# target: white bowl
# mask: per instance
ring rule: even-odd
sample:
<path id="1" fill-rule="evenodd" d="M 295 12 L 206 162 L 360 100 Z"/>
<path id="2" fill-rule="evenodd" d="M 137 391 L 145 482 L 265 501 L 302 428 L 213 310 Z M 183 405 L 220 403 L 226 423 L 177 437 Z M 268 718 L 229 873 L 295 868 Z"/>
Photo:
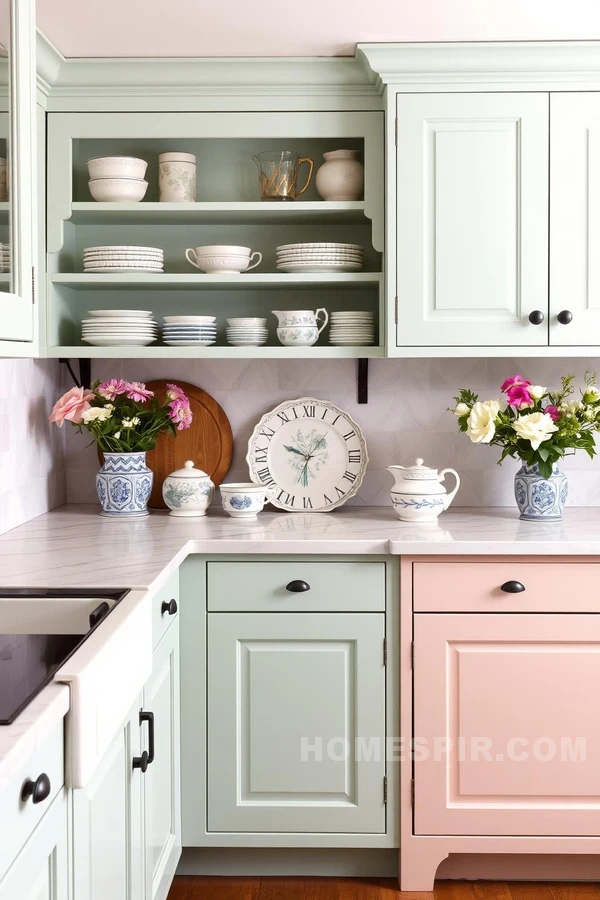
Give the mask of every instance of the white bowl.
<path id="1" fill-rule="evenodd" d="M 263 486 L 252 483 L 231 483 L 220 485 L 223 508 L 229 515 L 235 518 L 256 518 L 257 514 L 261 512 L 268 497 L 270 490 L 268 486 Z"/>
<path id="2" fill-rule="evenodd" d="M 266 327 L 267 318 L 241 317 L 237 318 L 228 318 L 226 321 L 228 326 L 239 327 Z"/>
<path id="3" fill-rule="evenodd" d="M 209 256 L 197 256 L 197 267 L 202 271 L 208 274 L 239 274 L 245 271 L 248 267 L 249 257 L 234 255 L 227 256 L 221 255 Z"/>
<path id="4" fill-rule="evenodd" d="M 108 157 L 99 157 L 89 159 L 87 163 L 90 179 L 100 179 L 127 178 L 143 180 L 145 176 L 148 163 L 142 159 L 125 156 L 112 156 Z"/>
<path id="5" fill-rule="evenodd" d="M 195 252 L 197 256 L 241 256 L 249 258 L 252 252 L 251 248 L 242 246 L 228 245 L 206 245 L 194 248 Z"/>
<path id="6" fill-rule="evenodd" d="M 121 178 L 101 178 L 88 181 L 91 196 L 98 202 L 140 202 L 147 192 L 148 182 L 144 180 Z"/>

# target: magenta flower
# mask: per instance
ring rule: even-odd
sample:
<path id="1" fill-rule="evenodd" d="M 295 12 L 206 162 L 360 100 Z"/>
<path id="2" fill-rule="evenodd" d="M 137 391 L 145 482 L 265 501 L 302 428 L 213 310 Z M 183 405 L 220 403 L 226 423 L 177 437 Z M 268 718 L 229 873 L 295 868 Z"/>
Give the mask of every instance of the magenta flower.
<path id="1" fill-rule="evenodd" d="M 512 385 L 507 391 L 507 402 L 512 406 L 518 409 L 533 406 L 534 402 L 532 397 L 526 385 Z"/>
<path id="2" fill-rule="evenodd" d="M 112 401 L 119 395 L 125 394 L 128 389 L 128 384 L 122 379 L 111 379 L 100 384 L 97 389 L 97 394 L 107 400 Z"/>
<path id="3" fill-rule="evenodd" d="M 167 383 L 167 390 L 166 395 L 168 400 L 172 401 L 177 400 L 189 401 L 183 390 L 177 385 L 171 383 Z"/>
<path id="4" fill-rule="evenodd" d="M 126 383 L 126 391 L 128 399 L 143 403 L 154 396 L 154 392 L 147 389 L 145 384 L 138 382 L 133 382 L 129 383 Z"/>
<path id="5" fill-rule="evenodd" d="M 531 381 L 524 379 L 521 375 L 517 374 L 513 376 L 506 379 L 501 386 L 501 391 L 504 393 L 508 393 L 511 388 L 520 386 L 525 387 L 531 385 Z"/>
<path id="6" fill-rule="evenodd" d="M 561 417 L 562 413 L 558 407 L 554 405 L 547 405 L 544 411 L 551 417 L 554 422 L 558 421 Z"/>
<path id="7" fill-rule="evenodd" d="M 170 410 L 169 415 L 172 422 L 176 424 L 178 430 L 183 430 L 189 428 L 192 422 L 192 413 L 189 401 L 186 399 L 174 399 L 169 405 Z"/>

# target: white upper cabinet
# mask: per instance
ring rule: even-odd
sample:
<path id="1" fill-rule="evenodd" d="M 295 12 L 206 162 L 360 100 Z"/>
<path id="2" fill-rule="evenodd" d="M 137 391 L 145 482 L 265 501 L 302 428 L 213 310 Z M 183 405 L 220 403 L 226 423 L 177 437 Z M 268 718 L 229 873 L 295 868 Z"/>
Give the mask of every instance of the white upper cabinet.
<path id="1" fill-rule="evenodd" d="M 388 243 L 390 254 L 388 274 L 397 295 L 397 347 L 542 346 L 548 343 L 548 119 L 549 95 L 545 93 L 397 94 L 396 235 Z"/>
<path id="2" fill-rule="evenodd" d="M 3 0 L 0 7 L 0 158 L 7 161 L 7 168 L 0 167 L 0 243 L 5 246 L 0 248 L 0 356 L 10 355 L 10 342 L 31 342 L 34 337 L 33 310 L 33 282 L 35 259 L 36 185 L 35 148 L 36 140 L 35 109 L 35 0 Z M 6 259 L 3 251 L 10 244 L 11 254 Z M 15 347 L 15 355 L 22 355 L 23 350 Z M 6 188 L 3 182 L 6 171 Z"/>
<path id="3" fill-rule="evenodd" d="M 550 343 L 558 346 L 600 345 L 600 258 L 598 252 L 600 241 L 600 92 L 552 94 L 550 109 Z"/>

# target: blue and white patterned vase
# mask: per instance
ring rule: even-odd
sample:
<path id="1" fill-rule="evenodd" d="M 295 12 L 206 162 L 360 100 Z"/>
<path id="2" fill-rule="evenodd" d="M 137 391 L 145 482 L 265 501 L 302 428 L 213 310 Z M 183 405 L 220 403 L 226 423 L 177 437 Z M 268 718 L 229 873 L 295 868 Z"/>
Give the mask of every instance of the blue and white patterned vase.
<path id="1" fill-rule="evenodd" d="M 96 477 L 96 487 L 101 507 L 101 515 L 120 518 L 148 516 L 147 504 L 152 489 L 153 473 L 146 465 L 146 452 L 125 452 L 123 453 L 104 453 L 104 463 Z"/>
<path id="2" fill-rule="evenodd" d="M 568 485 L 567 476 L 562 472 L 557 463 L 553 465 L 552 474 L 549 479 L 542 478 L 537 464 L 530 466 L 523 463 L 521 469 L 516 473 L 514 485 L 515 495 L 521 519 L 533 521 L 555 521 L 561 519 L 568 492 Z"/>

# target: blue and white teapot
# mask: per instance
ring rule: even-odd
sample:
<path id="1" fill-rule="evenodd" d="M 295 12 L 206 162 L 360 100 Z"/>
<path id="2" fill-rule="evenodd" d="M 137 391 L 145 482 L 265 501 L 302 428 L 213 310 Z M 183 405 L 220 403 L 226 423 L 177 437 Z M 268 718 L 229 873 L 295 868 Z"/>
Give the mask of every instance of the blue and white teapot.
<path id="1" fill-rule="evenodd" d="M 418 458 L 413 466 L 405 467 L 398 465 L 387 466 L 387 470 L 394 474 L 395 484 L 390 493 L 392 504 L 399 518 L 407 522 L 431 522 L 436 520 L 440 513 L 448 508 L 460 487 L 460 477 L 454 469 L 446 468 L 440 471 L 427 467 L 423 463 L 423 459 Z M 453 474 L 457 482 L 450 494 L 442 484 L 447 473 Z"/>

